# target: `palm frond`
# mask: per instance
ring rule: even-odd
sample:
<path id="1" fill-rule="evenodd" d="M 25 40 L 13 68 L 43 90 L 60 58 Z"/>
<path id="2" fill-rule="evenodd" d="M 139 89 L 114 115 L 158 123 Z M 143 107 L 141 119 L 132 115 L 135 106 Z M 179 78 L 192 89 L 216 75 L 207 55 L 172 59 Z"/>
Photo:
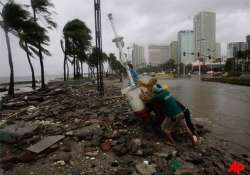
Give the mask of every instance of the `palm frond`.
<path id="1" fill-rule="evenodd" d="M 50 2 L 50 0 L 31 0 L 31 6 L 35 13 L 39 15 L 44 18 L 48 25 L 47 28 L 52 29 L 57 27 L 57 26 L 56 22 L 53 21 L 51 17 L 53 13 L 56 14 L 55 11 L 51 11 L 53 10 L 49 9 L 54 7 L 53 3 Z"/>
<path id="2" fill-rule="evenodd" d="M 44 16 L 45 19 L 49 26 L 47 27 L 52 29 L 53 28 L 57 28 L 57 23 L 53 21 L 53 19 L 49 16 Z"/>
<path id="3" fill-rule="evenodd" d="M 24 22 L 25 21 L 30 17 L 30 13 L 26 10 L 22 8 L 22 6 L 11 1 L 7 3 L 6 3 L 3 8 L 2 12 L 2 16 L 4 25 L 4 27 L 16 30 L 19 30 L 22 26 Z"/>

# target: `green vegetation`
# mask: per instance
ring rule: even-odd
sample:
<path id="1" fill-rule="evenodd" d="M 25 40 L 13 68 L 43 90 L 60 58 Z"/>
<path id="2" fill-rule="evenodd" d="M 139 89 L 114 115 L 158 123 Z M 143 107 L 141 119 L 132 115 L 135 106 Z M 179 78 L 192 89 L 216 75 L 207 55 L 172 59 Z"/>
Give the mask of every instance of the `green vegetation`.
<path id="1" fill-rule="evenodd" d="M 88 50 L 90 50 L 91 44 L 91 39 L 92 39 L 90 34 L 91 32 L 89 28 L 85 25 L 85 23 L 78 19 L 73 19 L 75 20 L 70 21 L 65 25 L 63 30 L 64 40 L 65 50 L 62 48 L 64 52 L 64 80 L 66 80 L 66 69 L 67 61 L 68 61 L 73 65 L 74 75 L 74 79 L 80 78 L 83 74 L 83 62 L 86 62 L 88 58 L 87 55 Z M 60 44 L 63 45 L 63 39 Z M 72 59 L 71 61 L 69 57 L 73 58 Z"/>
<path id="2" fill-rule="evenodd" d="M 207 81 L 218 82 L 232 84 L 239 85 L 250 86 L 250 78 L 233 77 L 232 77 L 218 77 L 214 78 L 204 78 L 201 80 Z"/>
<path id="3" fill-rule="evenodd" d="M 175 61 L 176 60 L 170 59 L 169 61 L 163 64 L 162 64 L 155 66 L 149 65 L 143 68 L 138 69 L 138 72 L 142 73 L 145 72 L 149 73 L 150 72 L 163 72 L 161 71 L 168 72 L 175 71 L 177 69 L 177 65 Z"/>
<path id="4" fill-rule="evenodd" d="M 249 60 L 246 59 L 249 58 L 250 58 L 250 50 L 245 50 L 247 51 L 241 51 L 237 52 L 234 58 L 231 58 L 227 59 L 225 67 L 225 71 L 229 73 L 227 74 L 230 76 L 239 76 L 242 74 L 240 73 L 248 72 L 250 71 L 249 68 L 250 67 Z"/>

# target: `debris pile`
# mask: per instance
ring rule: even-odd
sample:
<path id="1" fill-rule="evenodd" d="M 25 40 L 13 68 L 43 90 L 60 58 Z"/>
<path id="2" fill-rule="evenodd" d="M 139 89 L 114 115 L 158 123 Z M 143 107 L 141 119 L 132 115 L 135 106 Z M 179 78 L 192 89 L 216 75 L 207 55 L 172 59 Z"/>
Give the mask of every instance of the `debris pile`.
<path id="1" fill-rule="evenodd" d="M 187 138 L 183 136 L 176 136 L 178 146 L 175 148 L 164 144 L 164 137 L 151 126 L 145 128 L 142 124 L 140 119 L 135 116 L 129 107 L 125 98 L 120 94 L 121 85 L 108 80 L 105 84 L 106 90 L 106 97 L 97 97 L 94 84 L 87 82 L 73 82 L 63 83 L 61 82 L 51 83 L 46 90 L 18 94 L 15 98 L 9 99 L 6 96 L 3 100 L 2 107 L 3 108 L 0 112 L 0 171 L 7 175 L 16 174 L 52 175 L 67 174 L 75 175 L 86 174 L 115 174 L 119 175 L 138 174 L 142 175 L 187 174 L 225 174 L 232 161 L 244 161 L 244 163 L 249 165 L 250 161 L 248 155 L 237 156 L 227 152 L 227 147 L 222 142 L 209 144 L 204 137 L 202 144 L 196 148 L 192 148 Z M 196 125 L 197 130 L 201 137 L 207 131 L 200 125 Z M 250 172 L 249 168 L 244 172 Z"/>

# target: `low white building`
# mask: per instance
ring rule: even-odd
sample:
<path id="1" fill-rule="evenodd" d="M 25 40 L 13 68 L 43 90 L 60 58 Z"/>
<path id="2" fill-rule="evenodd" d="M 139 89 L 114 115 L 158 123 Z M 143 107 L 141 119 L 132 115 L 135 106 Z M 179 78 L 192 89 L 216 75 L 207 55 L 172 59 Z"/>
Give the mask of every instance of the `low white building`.
<path id="1" fill-rule="evenodd" d="M 145 51 L 143 46 L 140 46 L 136 44 L 133 44 L 132 53 L 132 63 L 135 68 L 140 68 L 145 66 L 146 65 L 145 56 Z"/>

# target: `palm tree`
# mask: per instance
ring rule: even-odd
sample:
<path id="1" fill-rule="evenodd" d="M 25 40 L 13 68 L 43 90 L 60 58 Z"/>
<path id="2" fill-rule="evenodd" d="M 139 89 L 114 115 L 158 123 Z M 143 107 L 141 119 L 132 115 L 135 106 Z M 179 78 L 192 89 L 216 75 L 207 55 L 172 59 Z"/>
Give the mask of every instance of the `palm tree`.
<path id="1" fill-rule="evenodd" d="M 38 13 L 47 23 L 47 24 L 46 28 L 53 29 L 51 28 L 56 28 L 57 25 L 56 24 L 51 18 L 52 12 L 50 12 L 50 8 L 55 6 L 51 3 L 50 4 L 50 0 L 31 0 L 31 5 L 33 13 L 33 19 L 36 24 L 38 20 L 37 15 Z M 41 88 L 45 88 L 45 81 L 44 72 L 43 55 L 43 50 L 41 44 L 42 41 L 39 41 L 38 44 L 39 48 L 38 53 L 39 53 L 39 57 L 41 69 Z"/>
<path id="2" fill-rule="evenodd" d="M 120 61 L 118 61 L 115 55 L 111 53 L 112 54 L 109 54 L 108 60 L 109 60 L 108 62 L 111 68 L 115 73 L 115 74 L 119 75 L 120 81 L 121 83 L 122 81 L 122 76 L 127 74 L 126 68 L 122 65 Z"/>
<path id="3" fill-rule="evenodd" d="M 14 72 L 12 55 L 10 41 L 9 36 L 9 32 L 15 32 L 19 31 L 24 22 L 29 16 L 29 15 L 28 11 L 24 10 L 21 6 L 11 1 L 4 5 L 1 15 L 3 20 L 1 24 L 5 34 L 6 41 L 8 53 L 8 57 L 10 70 L 10 78 L 8 94 L 12 96 L 14 95 Z"/>
<path id="4" fill-rule="evenodd" d="M 75 20 L 70 21 L 64 26 L 63 33 L 65 42 L 65 46 L 64 53 L 66 53 L 66 56 L 73 57 L 73 59 L 71 62 L 73 65 L 74 75 L 74 79 L 82 77 L 81 76 L 81 72 L 82 63 L 87 61 L 87 56 L 86 52 L 90 49 L 91 44 L 91 40 L 92 38 L 90 34 L 91 32 L 89 28 L 85 25 L 85 23 L 78 19 L 73 19 Z"/>
<path id="5" fill-rule="evenodd" d="M 67 79 L 66 70 L 66 68 L 68 72 L 68 64 L 67 59 L 68 61 L 67 56 L 67 54 L 65 50 L 65 42 L 62 40 L 60 40 L 61 48 L 63 52 L 64 56 L 64 62 L 63 66 L 64 72 L 64 81 L 68 80 Z"/>
<path id="6" fill-rule="evenodd" d="M 19 39 L 20 37 L 19 43 L 21 47 L 26 53 L 29 65 L 31 70 L 32 76 L 32 88 L 35 89 L 36 87 L 36 83 L 34 70 L 30 57 L 34 57 L 34 53 L 35 55 L 39 55 L 39 46 L 38 44 L 41 40 L 43 45 L 48 45 L 49 38 L 46 34 L 46 33 L 45 29 L 40 26 L 32 20 L 28 20 L 26 21 L 25 21 L 21 28 L 21 29 L 19 32 Z M 45 55 L 50 55 L 49 51 L 42 47 L 43 53 L 47 54 Z"/>

